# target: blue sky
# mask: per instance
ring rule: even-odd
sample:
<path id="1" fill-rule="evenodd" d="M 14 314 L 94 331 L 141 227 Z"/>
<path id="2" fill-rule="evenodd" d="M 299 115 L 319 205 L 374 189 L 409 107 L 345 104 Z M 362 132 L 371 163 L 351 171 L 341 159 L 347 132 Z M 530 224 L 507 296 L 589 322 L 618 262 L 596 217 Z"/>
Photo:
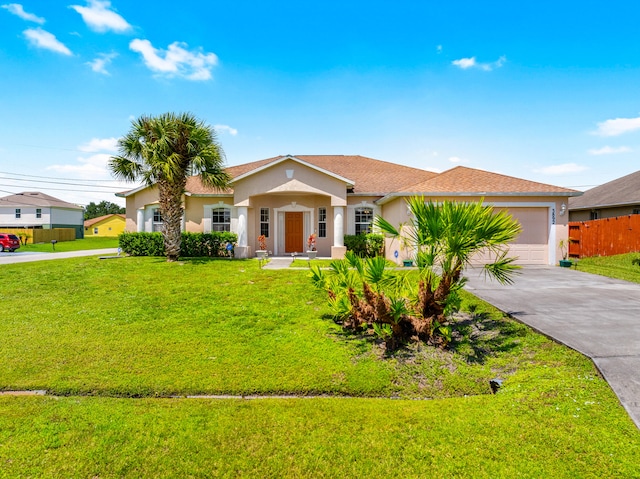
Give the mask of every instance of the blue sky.
<path id="1" fill-rule="evenodd" d="M 128 131 L 132 119 L 144 114 L 189 111 L 216 128 L 229 166 L 283 154 L 356 154 L 436 171 L 464 165 L 557 185 L 586 189 L 637 170 L 640 147 L 640 43 L 637 36 L 640 3 L 629 1 L 416 1 L 200 1 L 37 0 L 0 4 L 0 195 L 35 189 L 79 204 L 104 200 L 120 202 L 112 193 L 117 189 L 105 165 L 117 139 Z"/>

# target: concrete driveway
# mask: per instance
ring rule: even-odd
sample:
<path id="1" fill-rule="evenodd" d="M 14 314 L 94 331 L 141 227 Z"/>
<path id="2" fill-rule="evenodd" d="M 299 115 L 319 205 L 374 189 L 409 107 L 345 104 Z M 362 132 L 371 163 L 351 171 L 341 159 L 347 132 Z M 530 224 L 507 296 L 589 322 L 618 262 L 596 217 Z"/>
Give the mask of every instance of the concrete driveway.
<path id="1" fill-rule="evenodd" d="M 590 357 L 614 391 L 636 425 L 640 428 L 640 285 L 559 267 L 525 267 L 512 286 L 503 286 L 494 281 L 485 281 L 479 270 L 469 269 L 466 274 L 469 280 L 466 289 L 482 299 L 544 334 Z"/>

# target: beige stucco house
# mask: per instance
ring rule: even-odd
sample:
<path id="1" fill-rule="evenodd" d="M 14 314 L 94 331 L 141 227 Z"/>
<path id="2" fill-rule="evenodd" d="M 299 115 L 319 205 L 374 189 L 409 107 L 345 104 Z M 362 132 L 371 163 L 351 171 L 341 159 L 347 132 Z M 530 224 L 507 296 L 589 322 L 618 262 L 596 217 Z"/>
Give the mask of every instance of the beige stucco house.
<path id="1" fill-rule="evenodd" d="M 408 221 L 406 199 L 417 194 L 433 200 L 482 201 L 498 208 L 508 209 L 522 224 L 523 232 L 512 247 L 512 253 L 518 256 L 520 264 L 555 264 L 558 240 L 567 237 L 566 205 L 568 197 L 582 194 L 573 190 L 464 167 L 457 167 L 440 174 L 360 156 L 330 155 L 285 155 L 227 168 L 233 179 L 230 190 L 223 191 L 205 188 L 197 177 L 189 177 L 184 196 L 183 230 L 191 232 L 231 231 L 238 234 L 237 257 L 252 257 L 258 248 L 258 235 L 265 234 L 268 250 L 275 256 L 304 254 L 308 236 L 315 232 L 318 256 L 340 258 L 345 254 L 344 235 L 369 232 L 375 215 L 380 215 L 395 225 Z M 158 231 L 163 223 L 159 209 L 157 188 L 143 186 L 117 195 L 126 198 L 126 231 Z M 387 242 L 387 256 L 393 260 L 400 245 Z"/>

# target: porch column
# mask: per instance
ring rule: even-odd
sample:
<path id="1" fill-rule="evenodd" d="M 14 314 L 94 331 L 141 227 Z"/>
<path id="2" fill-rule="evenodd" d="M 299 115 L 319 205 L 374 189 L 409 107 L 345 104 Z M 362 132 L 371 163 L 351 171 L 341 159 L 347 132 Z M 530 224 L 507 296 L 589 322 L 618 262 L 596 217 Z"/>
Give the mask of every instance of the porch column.
<path id="1" fill-rule="evenodd" d="M 235 249 L 235 256 L 239 258 L 245 258 L 249 257 L 248 236 L 247 232 L 248 218 L 248 208 L 245 206 L 238 206 L 237 209 L 238 219 L 237 230 L 238 240 L 237 245 Z"/>
<path id="2" fill-rule="evenodd" d="M 331 249 L 331 255 L 332 259 L 339 259 L 343 258 L 346 252 L 346 248 L 344 246 L 344 207 L 340 206 L 333 206 L 334 217 L 333 228 L 334 234 L 333 245 Z"/>
<path id="3" fill-rule="evenodd" d="M 136 222 L 137 232 L 144 232 L 144 226 L 145 228 L 144 221 L 144 208 L 141 208 L 137 210 L 137 218 Z"/>

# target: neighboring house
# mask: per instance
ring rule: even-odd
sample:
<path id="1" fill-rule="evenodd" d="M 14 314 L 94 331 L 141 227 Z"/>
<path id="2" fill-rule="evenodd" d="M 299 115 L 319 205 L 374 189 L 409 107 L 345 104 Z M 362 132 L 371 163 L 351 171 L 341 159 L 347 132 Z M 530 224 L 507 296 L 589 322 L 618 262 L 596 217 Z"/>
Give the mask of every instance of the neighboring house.
<path id="1" fill-rule="evenodd" d="M 84 211 L 82 207 L 61 200 L 40 192 L 23 192 L 0 198 L 0 228 L 32 228 L 37 229 L 72 228 L 76 229 L 76 239 L 83 238 L 84 230 Z"/>
<path id="2" fill-rule="evenodd" d="M 84 221 L 84 231 L 85 237 L 94 236 L 117 236 L 124 232 L 126 220 L 124 214 L 109 214 Z"/>
<path id="3" fill-rule="evenodd" d="M 405 200 L 415 194 L 434 200 L 476 201 L 483 199 L 485 203 L 509 210 L 522 224 L 523 232 L 511 249 L 522 264 L 556 264 L 558 240 L 567 237 L 567 217 L 564 213 L 568 197 L 581 194 L 577 191 L 464 167 L 457 167 L 440 174 L 359 156 L 327 155 L 286 155 L 227 168 L 232 178 L 231 188 L 223 191 L 203 187 L 198 177 L 189 177 L 182 203 L 184 207 L 183 230 L 193 232 L 230 231 L 238 233 L 237 257 L 251 257 L 258 248 L 257 237 L 262 234 L 267 237 L 267 249 L 277 256 L 305 253 L 307 236 L 315 232 L 318 256 L 341 258 L 345 254 L 344 235 L 368 233 L 377 214 L 396 225 L 409 219 Z M 117 195 L 126 198 L 126 231 L 159 231 L 162 225 L 157 188 L 143 186 Z M 387 240 L 387 257 L 394 259 L 398 244 Z"/>
<path id="4" fill-rule="evenodd" d="M 584 221 L 636 214 L 640 214 L 640 170 L 586 191 L 582 196 L 569 199 L 569 215 L 570 221 Z"/>

